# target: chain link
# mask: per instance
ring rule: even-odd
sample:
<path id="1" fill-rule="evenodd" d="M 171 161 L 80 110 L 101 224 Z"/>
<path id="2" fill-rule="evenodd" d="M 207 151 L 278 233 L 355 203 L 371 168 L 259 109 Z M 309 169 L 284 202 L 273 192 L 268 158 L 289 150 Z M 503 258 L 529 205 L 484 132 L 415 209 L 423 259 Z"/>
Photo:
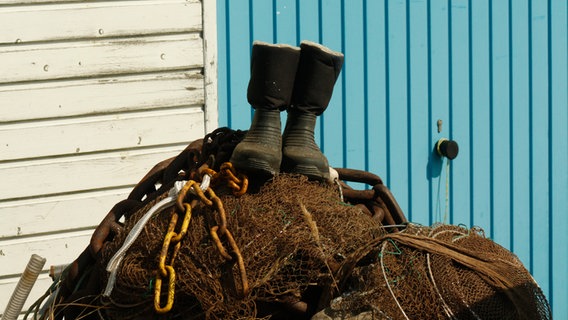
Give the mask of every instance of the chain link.
<path id="1" fill-rule="evenodd" d="M 171 218 L 166 235 L 164 239 L 162 249 L 160 253 L 158 270 L 155 283 L 154 307 L 157 313 L 163 314 L 169 312 L 173 306 L 175 291 L 175 281 L 176 275 L 173 266 L 181 245 L 181 240 L 187 232 L 187 230 L 191 216 L 191 207 L 187 202 L 184 206 L 184 218 L 180 230 L 177 234 L 175 231 L 179 216 L 175 211 Z M 163 308 L 162 306 L 161 301 L 161 292 L 162 282 L 165 277 L 168 281 L 168 292 L 166 304 Z M 170 264 L 166 266 L 166 261 L 169 250 L 173 244 L 173 251 L 170 260 Z M 195 183 L 195 181 L 186 182 L 186 186 L 191 182 Z"/>
<path id="2" fill-rule="evenodd" d="M 208 174 L 212 177 L 212 181 L 222 182 L 221 181 L 226 182 L 228 187 L 232 189 L 235 196 L 240 196 L 246 193 L 248 186 L 248 179 L 245 175 L 237 173 L 233 166 L 231 162 L 225 162 L 220 166 L 220 170 L 218 173 L 211 169 L 206 167 L 199 170 L 204 173 Z"/>
<path id="3" fill-rule="evenodd" d="M 248 294 L 249 288 L 244 262 L 238 246 L 232 234 L 227 227 L 227 222 L 225 210 L 222 201 L 210 187 L 207 191 L 208 200 L 219 214 L 219 225 L 211 227 L 210 232 L 211 237 L 221 256 L 229 261 L 236 259 L 237 266 L 239 270 L 239 274 L 241 282 L 240 296 L 244 297 Z M 221 165 L 219 173 L 207 168 L 203 170 L 212 176 L 212 181 L 216 182 L 225 181 L 228 187 L 232 189 L 235 196 L 243 195 L 247 191 L 248 183 L 247 177 L 241 174 L 237 174 L 235 170 L 230 162 L 226 162 Z M 232 250 L 233 257 L 230 255 L 220 239 L 225 238 Z M 201 200 L 205 203 L 205 198 Z"/>
<path id="4" fill-rule="evenodd" d="M 248 294 L 249 288 L 244 262 L 238 246 L 232 234 L 227 228 L 227 222 L 225 210 L 221 200 L 210 187 L 203 191 L 199 183 L 193 180 L 189 180 L 180 191 L 176 200 L 177 211 L 183 212 L 183 220 L 179 232 L 175 232 L 179 217 L 177 212 L 173 212 L 163 243 L 159 258 L 159 263 L 156 277 L 154 295 L 154 307 L 156 312 L 161 314 L 169 312 L 173 306 L 175 291 L 175 282 L 176 276 L 174 266 L 174 262 L 181 246 L 181 241 L 186 234 L 191 219 L 192 209 L 198 201 L 194 199 L 191 204 L 186 202 L 187 195 L 190 191 L 202 202 L 206 205 L 212 207 L 219 213 L 219 224 L 210 228 L 210 234 L 214 244 L 222 257 L 229 261 L 236 260 L 240 278 L 240 294 L 243 298 Z M 210 175 L 212 183 L 218 184 L 224 181 L 236 197 L 242 195 L 247 192 L 248 182 L 247 177 L 236 172 L 231 163 L 227 162 L 221 165 L 219 174 L 206 166 L 200 169 L 201 176 Z M 168 280 L 168 291 L 166 303 L 162 308 L 161 295 L 161 289 L 164 278 Z M 229 243 L 231 255 L 224 245 L 222 239 Z M 173 246 L 173 250 L 168 264 L 166 264 L 168 253 Z"/>

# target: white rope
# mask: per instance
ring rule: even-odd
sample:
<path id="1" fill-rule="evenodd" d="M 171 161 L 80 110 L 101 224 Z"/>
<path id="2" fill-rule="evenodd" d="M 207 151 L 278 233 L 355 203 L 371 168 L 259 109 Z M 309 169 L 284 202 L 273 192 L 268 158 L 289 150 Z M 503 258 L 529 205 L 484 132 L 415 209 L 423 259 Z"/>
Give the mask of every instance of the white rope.
<path id="1" fill-rule="evenodd" d="M 385 282 L 390 293 L 397 305 L 401 311 L 405 318 L 405 319 L 410 320 L 404 311 L 404 310 L 400 304 L 393 291 L 390 285 L 385 271 L 383 259 L 384 255 L 385 248 L 388 241 L 384 241 L 382 245 L 381 251 L 380 258 L 381 269 L 385 280 Z"/>
<path id="2" fill-rule="evenodd" d="M 187 181 L 183 180 L 181 181 L 176 181 L 173 187 L 168 192 L 168 196 L 157 203 L 149 210 L 139 220 L 130 231 L 123 244 L 108 262 L 106 269 L 110 274 L 103 296 L 110 296 L 114 287 L 118 270 L 121 263 L 127 251 L 135 241 L 151 217 L 157 212 L 161 211 L 174 205 L 177 198 L 177 196 Z"/>
<path id="3" fill-rule="evenodd" d="M 338 188 L 339 193 L 341 202 L 344 202 L 344 198 L 342 189 L 341 185 L 339 181 L 339 174 L 335 169 L 330 166 L 329 169 L 330 176 L 329 181 L 330 183 L 335 184 Z"/>

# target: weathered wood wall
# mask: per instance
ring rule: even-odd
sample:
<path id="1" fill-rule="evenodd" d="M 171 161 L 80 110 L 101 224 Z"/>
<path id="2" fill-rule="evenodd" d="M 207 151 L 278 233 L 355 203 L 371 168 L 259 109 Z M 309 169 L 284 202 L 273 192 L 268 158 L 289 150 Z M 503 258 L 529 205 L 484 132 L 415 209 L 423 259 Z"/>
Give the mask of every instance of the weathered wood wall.
<path id="1" fill-rule="evenodd" d="M 202 137 L 217 126 L 216 83 L 216 38 L 215 1 L 177 0 L 91 1 L 87 2 L 52 0 L 0 0 L 0 136 L 0 312 L 3 310 L 31 254 L 35 253 L 48 259 L 46 266 L 71 263 L 87 245 L 94 226 L 98 225 L 113 204 L 125 198 L 130 189 L 155 163 L 175 155 L 191 141 Z M 51 281 L 46 270 L 41 276 L 27 304 L 46 290 Z"/>

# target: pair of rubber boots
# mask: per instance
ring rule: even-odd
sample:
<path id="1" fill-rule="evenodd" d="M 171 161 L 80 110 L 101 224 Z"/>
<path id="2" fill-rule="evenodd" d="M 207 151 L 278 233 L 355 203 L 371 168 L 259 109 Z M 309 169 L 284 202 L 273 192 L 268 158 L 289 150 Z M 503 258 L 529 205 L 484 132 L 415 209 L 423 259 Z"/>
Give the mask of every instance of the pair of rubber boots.
<path id="1" fill-rule="evenodd" d="M 303 41 L 299 48 L 287 45 L 254 42 L 251 57 L 251 76 L 248 87 L 247 96 L 248 101 L 255 110 L 251 126 L 244 138 L 236 147 L 230 160 L 237 169 L 263 177 L 272 176 L 279 172 L 303 174 L 312 180 L 329 180 L 329 163 L 315 142 L 314 131 L 317 116 L 324 112 L 330 101 L 335 83 L 343 65 L 343 55 L 317 43 Z M 280 111 L 287 110 L 288 115 L 284 133 L 281 133 Z"/>

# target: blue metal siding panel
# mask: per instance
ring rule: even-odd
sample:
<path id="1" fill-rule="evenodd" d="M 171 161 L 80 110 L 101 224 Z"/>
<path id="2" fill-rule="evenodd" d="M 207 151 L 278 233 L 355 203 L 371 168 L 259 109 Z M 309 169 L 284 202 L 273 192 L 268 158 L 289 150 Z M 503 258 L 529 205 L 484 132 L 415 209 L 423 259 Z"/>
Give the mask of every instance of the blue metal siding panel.
<path id="1" fill-rule="evenodd" d="M 345 147 L 344 140 L 343 112 L 344 98 L 344 93 L 345 73 L 342 72 L 335 87 L 333 95 L 327 110 L 318 120 L 322 123 L 321 138 L 321 142 L 320 146 L 328 158 L 329 162 L 343 166 L 345 165 L 344 152 Z M 320 2 L 321 20 L 321 43 L 334 50 L 343 52 L 343 36 L 342 1 L 338 0 L 328 0 Z"/>
<path id="2" fill-rule="evenodd" d="M 450 80 L 449 73 L 449 62 L 448 1 L 436 1 L 429 3 L 429 10 L 430 26 L 428 35 L 429 37 L 429 95 L 430 123 L 431 127 L 430 131 L 431 141 L 436 141 L 444 136 L 448 137 L 447 133 L 449 128 L 449 112 L 450 108 L 449 99 Z M 449 203 L 445 200 L 449 198 L 446 195 L 449 190 L 447 183 L 449 180 L 448 172 L 445 168 L 445 163 L 439 157 L 432 153 L 429 159 L 429 177 L 431 189 L 430 198 L 430 218 L 429 223 L 444 221 L 449 223 Z M 438 132 L 437 125 L 433 125 L 441 120 L 442 127 L 442 131 Z"/>
<path id="3" fill-rule="evenodd" d="M 282 43 L 295 44 L 299 43 L 297 36 L 297 21 L 296 13 L 297 15 L 296 4 L 297 1 L 293 0 L 279 0 L 274 2 L 276 16 L 274 18 L 275 23 L 276 31 L 274 35 L 274 41 L 277 43 Z"/>
<path id="4" fill-rule="evenodd" d="M 351 0 L 343 2 L 344 10 L 343 16 L 345 35 L 343 42 L 344 42 L 345 67 L 343 71 L 344 78 L 349 79 L 344 85 L 344 103 L 342 107 L 345 134 L 344 135 L 344 165 L 347 167 L 360 168 L 366 168 L 365 157 L 366 152 L 364 136 L 366 136 L 365 127 L 365 88 L 364 79 L 365 59 L 364 55 L 365 43 L 363 28 L 363 0 Z M 350 106 L 357 106 L 355 109 Z"/>
<path id="5" fill-rule="evenodd" d="M 491 71 L 490 67 L 491 47 L 489 40 L 491 19 L 490 14 L 490 1 L 470 1 L 471 9 L 468 18 L 470 27 L 469 32 L 469 69 L 470 77 L 469 81 L 470 99 L 469 105 L 470 109 L 470 127 L 472 132 L 469 141 L 470 147 L 471 197 L 476 200 L 472 202 L 470 212 L 474 212 L 471 220 L 474 225 L 491 226 L 492 215 L 491 206 L 491 178 L 489 171 L 491 164 L 491 158 L 487 156 L 490 152 L 491 144 L 491 97 L 492 89 L 490 79 Z M 486 230 L 489 235 L 493 227 Z"/>
<path id="6" fill-rule="evenodd" d="M 512 224 L 512 239 L 511 248 L 528 267 L 531 259 L 530 227 L 531 223 L 530 208 L 530 194 L 531 186 L 529 176 L 530 167 L 529 148 L 530 128 L 529 95 L 529 58 L 528 23 L 527 18 L 529 14 L 528 1 L 512 1 L 512 18 L 512 71 L 511 84 L 512 88 L 511 99 L 513 107 L 511 128 L 512 170 L 511 190 L 512 194 L 512 210 L 514 217 Z"/>
<path id="7" fill-rule="evenodd" d="M 425 164 L 432 150 L 430 146 L 430 139 L 427 133 L 431 127 L 429 118 L 428 97 L 428 49 L 427 45 L 428 39 L 428 14 L 426 1 L 412 1 L 407 3 L 407 46 L 408 54 L 407 59 L 408 63 L 407 80 L 409 94 L 408 105 L 409 143 L 407 143 L 408 153 L 408 174 L 409 178 L 408 191 L 410 195 L 408 212 L 412 214 L 412 220 L 428 222 L 430 214 L 428 210 L 429 204 L 429 182 L 427 178 L 427 168 Z"/>
<path id="8" fill-rule="evenodd" d="M 386 183 L 393 189 L 398 190 L 397 199 L 403 211 L 412 219 L 412 213 L 408 212 L 410 195 L 408 191 L 409 186 L 408 163 L 408 133 L 409 129 L 408 112 L 407 53 L 407 28 L 406 3 L 402 1 L 387 1 L 386 12 L 388 16 L 388 35 L 387 42 L 388 58 L 387 62 L 388 70 L 387 78 L 388 88 L 387 110 L 385 115 L 388 124 L 386 149 L 388 154 Z"/>
<path id="9" fill-rule="evenodd" d="M 551 170 L 549 183 L 551 192 L 550 197 L 551 206 L 550 210 L 552 231 L 551 237 L 552 241 L 552 248 L 550 255 L 552 269 L 550 270 L 551 278 L 551 292 L 549 296 L 552 301 L 555 314 L 567 316 L 568 314 L 568 276 L 557 276 L 568 273 L 568 235 L 566 231 L 568 224 L 568 110 L 568 38 L 567 34 L 568 16 L 568 2 L 564 0 L 554 0 L 550 2 L 549 21 L 549 59 L 551 67 L 550 74 L 549 96 L 551 109 L 550 115 L 551 137 L 549 142 L 551 146 L 550 164 L 549 169 Z"/>
<path id="10" fill-rule="evenodd" d="M 490 132 L 491 138 L 490 144 L 491 164 L 490 172 L 491 182 L 491 192 L 490 196 L 491 210 L 491 230 L 486 231 L 494 240 L 507 245 L 510 238 L 510 219 L 509 215 L 511 211 L 510 202 L 510 151 L 509 136 L 510 132 L 509 73 L 509 51 L 508 44 L 509 31 L 508 3 L 504 1 L 492 1 L 491 6 L 490 55 L 490 81 L 491 85 L 490 92 L 491 117 L 490 122 L 491 128 Z M 498 233 L 495 228 L 499 228 Z"/>
<path id="11" fill-rule="evenodd" d="M 256 40 L 271 43 L 275 42 L 275 37 L 277 33 L 273 27 L 275 11 L 273 5 L 275 4 L 271 1 L 261 0 L 251 0 L 249 8 L 250 14 L 249 18 L 250 20 L 250 31 L 251 35 L 250 38 L 254 41 Z M 247 28 L 247 23 L 243 25 Z M 247 45 L 251 45 L 251 43 L 247 43 Z"/>
<path id="12" fill-rule="evenodd" d="M 544 292 L 548 295 L 550 287 L 550 240 L 551 228 L 549 214 L 549 186 L 548 182 L 550 178 L 548 169 L 549 163 L 549 103 L 548 95 L 549 91 L 548 74 L 550 72 L 548 60 L 548 31 L 547 2 L 531 0 L 531 13 L 529 17 L 529 40 L 532 44 L 529 57 L 530 91 L 530 147 L 531 213 L 532 226 L 531 235 L 532 248 L 530 270 L 536 279 L 540 279 L 540 284 Z"/>
<path id="13" fill-rule="evenodd" d="M 297 44 L 304 39 L 319 42 L 346 54 L 344 68 L 327 111 L 318 119 L 317 140 L 332 166 L 363 169 L 379 174 L 390 188 L 411 220 L 425 224 L 441 221 L 481 226 L 497 242 L 514 251 L 531 271 L 552 303 L 555 319 L 568 318 L 568 156 L 568 131 L 567 2 L 563 0 L 400 0 L 385 1 L 364 0 L 218 0 L 219 38 L 219 84 L 220 124 L 240 129 L 249 128 L 251 110 L 246 101 L 246 87 L 249 75 L 250 48 L 253 40 Z M 460 145 L 460 155 L 449 164 L 432 153 L 435 142 L 442 137 L 455 139 Z M 438 132 L 436 122 L 442 120 L 442 131 Z"/>
<path id="14" fill-rule="evenodd" d="M 460 157 L 451 163 L 450 182 L 450 222 L 454 224 L 463 223 L 467 225 L 472 225 L 471 198 L 470 169 L 471 165 L 470 150 L 470 111 L 469 71 L 468 8 L 468 2 L 464 0 L 449 2 L 449 56 L 449 69 L 450 83 L 449 94 L 450 98 L 449 123 L 449 138 L 458 141 L 460 148 Z"/>
<path id="15" fill-rule="evenodd" d="M 366 59 L 365 80 L 366 105 L 367 119 L 365 120 L 366 132 L 366 165 L 365 169 L 386 178 L 386 165 L 388 156 L 385 148 L 386 142 L 387 120 L 385 116 L 387 103 L 386 96 L 387 85 L 386 76 L 386 57 L 387 53 L 385 47 L 385 17 L 384 4 L 380 1 L 365 1 L 366 8 L 365 17 L 366 49 L 365 55 Z"/>

